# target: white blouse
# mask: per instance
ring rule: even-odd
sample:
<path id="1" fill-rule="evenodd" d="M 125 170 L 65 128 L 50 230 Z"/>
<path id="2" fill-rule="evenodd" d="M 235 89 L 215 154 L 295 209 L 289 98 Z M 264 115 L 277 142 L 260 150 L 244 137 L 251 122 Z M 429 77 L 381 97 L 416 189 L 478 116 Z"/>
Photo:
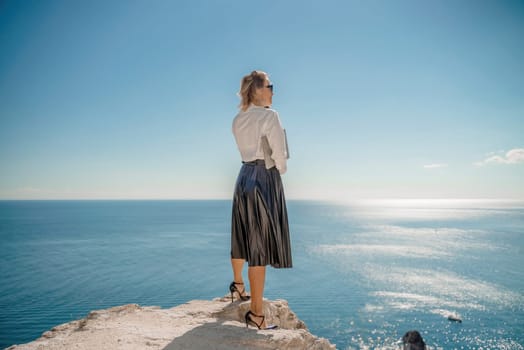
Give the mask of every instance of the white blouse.
<path id="1" fill-rule="evenodd" d="M 262 147 L 262 137 L 266 136 L 272 152 L 271 158 L 275 161 L 275 164 L 281 175 L 286 172 L 288 155 L 287 144 L 285 132 L 281 124 L 278 113 L 275 110 L 259 106 L 252 105 L 245 111 L 240 111 L 233 120 L 232 130 L 239 150 L 241 155 L 242 161 L 247 162 L 259 159 L 264 159 L 264 153 Z"/>

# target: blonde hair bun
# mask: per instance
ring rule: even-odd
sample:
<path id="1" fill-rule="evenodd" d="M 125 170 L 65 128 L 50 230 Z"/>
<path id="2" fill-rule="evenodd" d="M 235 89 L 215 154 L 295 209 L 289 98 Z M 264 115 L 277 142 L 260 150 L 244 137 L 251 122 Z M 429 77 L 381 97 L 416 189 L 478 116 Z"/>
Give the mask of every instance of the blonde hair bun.
<path id="1" fill-rule="evenodd" d="M 255 94 L 256 89 L 262 88 L 268 76 L 266 72 L 254 70 L 249 74 L 243 77 L 241 80 L 240 90 L 238 94 L 241 100 L 239 107 L 244 112 L 254 100 Z"/>

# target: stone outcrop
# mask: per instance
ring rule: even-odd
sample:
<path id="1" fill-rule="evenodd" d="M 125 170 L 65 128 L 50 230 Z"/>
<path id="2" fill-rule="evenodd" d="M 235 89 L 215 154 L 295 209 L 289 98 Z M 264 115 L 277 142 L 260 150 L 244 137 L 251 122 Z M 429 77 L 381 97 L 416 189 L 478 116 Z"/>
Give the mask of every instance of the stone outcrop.
<path id="1" fill-rule="evenodd" d="M 59 325 L 44 333 L 38 340 L 22 345 L 13 345 L 9 350 L 100 349 L 152 350 L 157 349 L 169 350 L 200 349 L 233 350 L 266 349 L 313 350 L 336 349 L 325 339 L 316 337 L 307 330 L 306 326 L 290 309 L 286 300 L 265 301 L 264 308 L 269 322 L 280 327 L 275 330 L 259 330 L 252 328 L 246 329 L 243 318 L 249 307 L 249 302 L 238 302 L 232 303 L 226 298 L 218 298 L 211 301 L 197 300 L 168 309 L 162 309 L 158 307 L 143 307 L 136 304 L 131 304 L 90 312 L 86 318 Z"/>

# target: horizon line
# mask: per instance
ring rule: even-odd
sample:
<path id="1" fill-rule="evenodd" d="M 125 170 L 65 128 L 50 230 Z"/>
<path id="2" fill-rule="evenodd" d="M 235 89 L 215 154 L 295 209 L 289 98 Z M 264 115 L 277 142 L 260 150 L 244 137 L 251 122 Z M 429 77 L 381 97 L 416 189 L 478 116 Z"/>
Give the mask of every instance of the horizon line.
<path id="1" fill-rule="evenodd" d="M 348 199 L 321 197 L 294 197 L 286 198 L 287 201 L 319 201 L 342 202 L 365 201 L 451 201 L 524 201 L 524 198 L 506 197 L 409 197 L 403 196 L 395 197 L 391 196 L 389 197 L 356 197 Z M 123 198 L 114 197 L 114 198 L 109 197 L 93 198 L 81 197 L 79 198 L 0 198 L 0 201 L 214 201 L 233 200 L 233 198 L 219 197 L 197 197 L 193 198 L 187 197 L 159 198 L 149 197 L 141 198 L 137 197 Z"/>

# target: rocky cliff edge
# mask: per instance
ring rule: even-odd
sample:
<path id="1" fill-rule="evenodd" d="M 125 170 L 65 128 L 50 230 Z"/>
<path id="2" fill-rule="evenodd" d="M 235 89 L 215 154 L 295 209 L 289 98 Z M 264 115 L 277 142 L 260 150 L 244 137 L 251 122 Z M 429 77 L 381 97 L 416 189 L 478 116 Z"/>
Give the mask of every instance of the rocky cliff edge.
<path id="1" fill-rule="evenodd" d="M 286 300 L 264 301 L 265 314 L 270 323 L 278 325 L 277 330 L 258 330 L 251 327 L 247 330 L 243 319 L 245 314 L 249 309 L 249 302 L 233 302 L 226 297 L 215 299 L 211 301 L 197 300 L 168 309 L 162 309 L 158 307 L 143 307 L 136 304 L 131 304 L 90 312 L 86 318 L 59 325 L 46 332 L 38 339 L 27 344 L 10 346 L 7 350 L 55 350 L 76 349 L 81 350 L 94 349 L 101 350 L 105 349 L 146 350 L 160 349 L 167 350 L 201 349 L 232 350 L 266 349 L 293 350 L 330 350 L 336 348 L 328 340 L 314 336 L 307 330 L 306 325 L 291 311 Z"/>

